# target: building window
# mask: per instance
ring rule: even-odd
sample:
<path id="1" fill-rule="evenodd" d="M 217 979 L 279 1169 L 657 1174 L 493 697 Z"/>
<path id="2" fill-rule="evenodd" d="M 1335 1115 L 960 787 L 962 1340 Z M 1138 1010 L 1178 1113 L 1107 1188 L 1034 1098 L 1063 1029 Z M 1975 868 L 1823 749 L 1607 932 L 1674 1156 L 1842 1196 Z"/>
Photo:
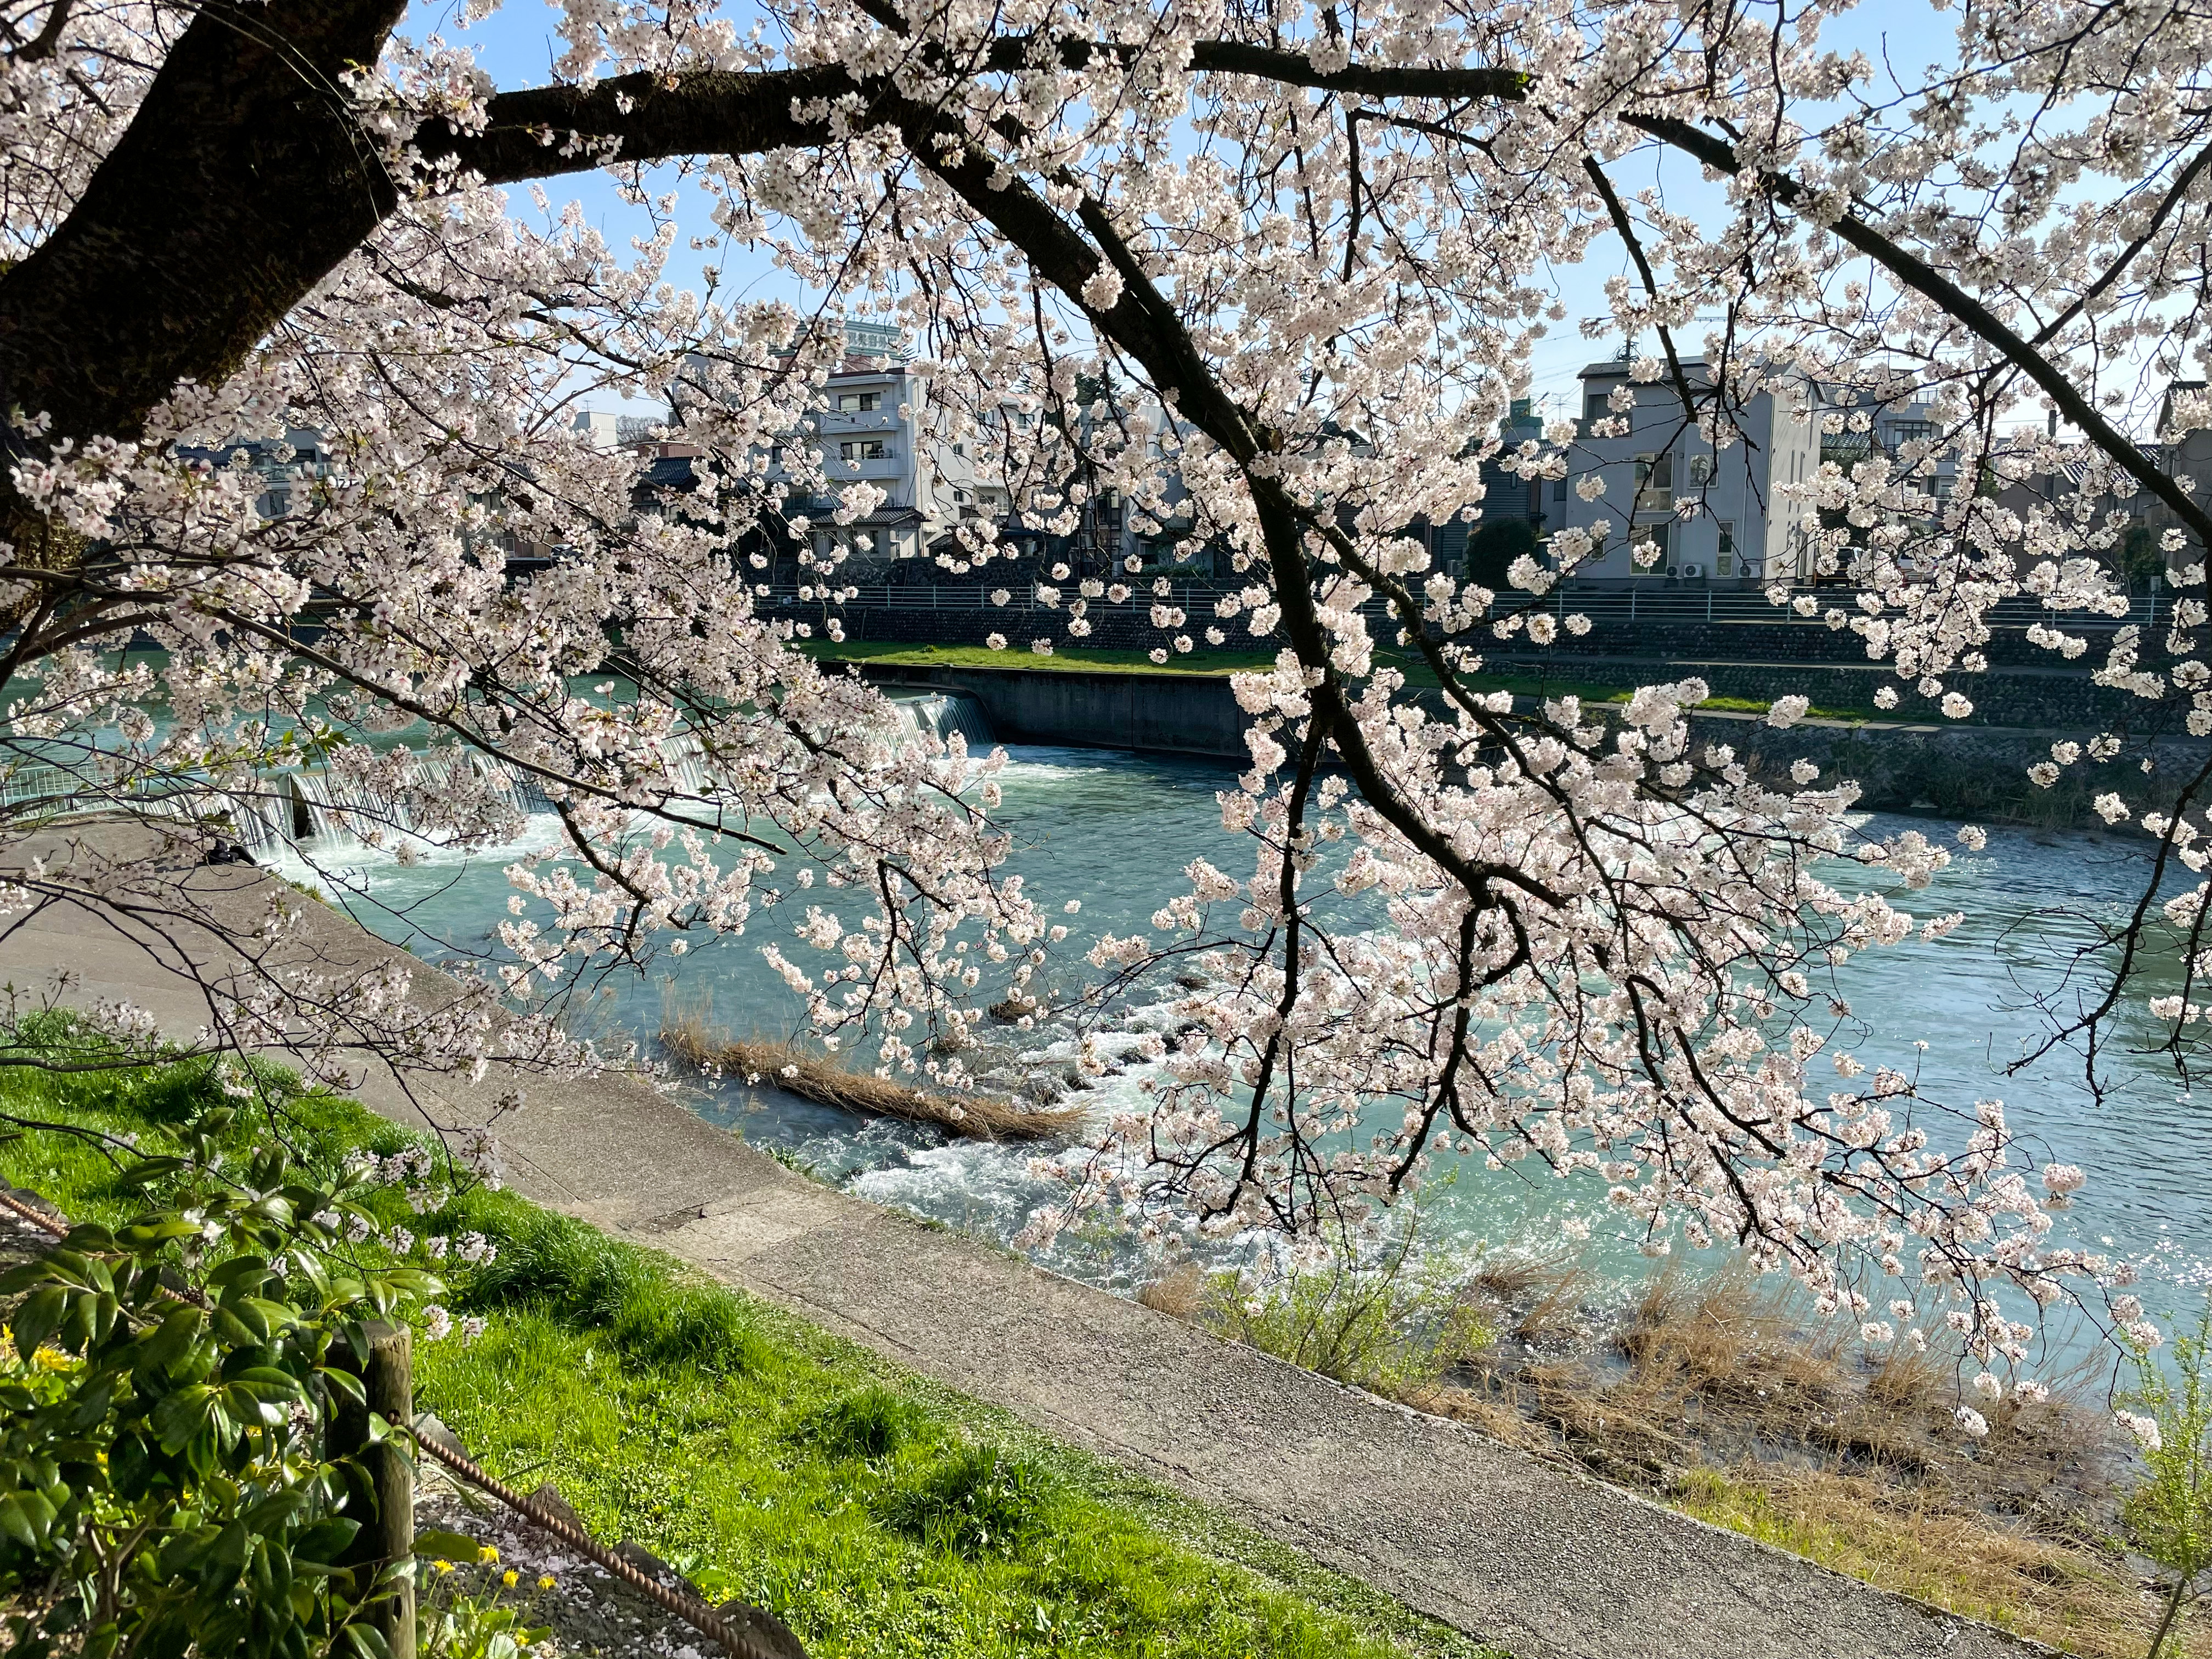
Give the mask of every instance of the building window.
<path id="1" fill-rule="evenodd" d="M 1637 456 L 1634 462 L 1634 483 L 1638 499 L 1646 506 L 1666 506 L 1671 501 L 1673 461 L 1671 451 Z"/>
<path id="2" fill-rule="evenodd" d="M 1556 502 L 1564 502 L 1568 499 L 1570 485 L 1568 478 L 1564 474 L 1553 482 L 1553 500 Z"/>
<path id="3" fill-rule="evenodd" d="M 884 441 L 878 439 L 841 441 L 840 453 L 842 459 L 849 463 L 886 459 L 887 453 Z"/>
<path id="4" fill-rule="evenodd" d="M 1910 441 L 1932 440 L 1936 434 L 1935 422 L 1926 420 L 1899 420 L 1889 424 L 1889 436 L 1892 446 L 1899 446 Z"/>
<path id="5" fill-rule="evenodd" d="M 1723 521 L 1719 525 L 1717 560 L 1717 574 L 1726 577 L 1734 574 L 1735 558 L 1735 548 L 1732 523 Z"/>
<path id="6" fill-rule="evenodd" d="M 1668 574 L 1668 566 L 1672 555 L 1672 520 L 1660 520 L 1634 526 L 1630 532 L 1629 538 L 1632 550 L 1632 569 L 1640 575 L 1662 576 Z M 1632 550 L 1648 542 L 1656 544 L 1657 556 L 1650 566 L 1639 566 L 1634 561 Z"/>
<path id="7" fill-rule="evenodd" d="M 1703 455 L 1694 455 L 1688 458 L 1687 464 L 1689 483 L 1694 486 L 1704 487 L 1711 483 L 1713 474 L 1713 458 Z"/>
<path id="8" fill-rule="evenodd" d="M 842 392 L 836 395 L 836 408 L 840 412 L 871 412 L 879 410 L 881 395 L 879 392 Z"/>
<path id="9" fill-rule="evenodd" d="M 1952 499 L 1956 483 L 1955 475 L 1937 474 L 1928 480 L 1929 493 L 1934 499 L 1940 501 Z"/>

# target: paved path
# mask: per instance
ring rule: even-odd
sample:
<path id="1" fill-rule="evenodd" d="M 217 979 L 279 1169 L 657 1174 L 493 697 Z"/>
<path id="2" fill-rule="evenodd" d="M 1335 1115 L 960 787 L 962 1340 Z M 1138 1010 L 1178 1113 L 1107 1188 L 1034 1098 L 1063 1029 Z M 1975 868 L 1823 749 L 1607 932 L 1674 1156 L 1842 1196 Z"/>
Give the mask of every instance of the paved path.
<path id="1" fill-rule="evenodd" d="M 1523 1455 L 1457 1425 L 1400 1408 L 1199 1332 L 1176 1320 L 806 1181 L 643 1085 L 623 1080 L 537 1088 L 506 1145 L 517 1186 L 534 1199 L 677 1255 L 1078 1444 L 1237 1513 L 1273 1536 L 1524 1659 L 1575 1655 L 1594 1659 L 1989 1659 L 2032 1650 L 1992 1630 L 1938 1613 Z M 183 1036 L 206 1022 L 199 992 L 136 939 L 82 913 L 49 913 L 0 930 L 0 977 L 21 986 L 73 969 L 77 998 L 127 998 Z M 225 868 L 189 877 L 213 905 L 245 913 L 267 896 L 258 872 Z M 313 904 L 310 932 L 326 952 L 370 964 L 394 952 Z M 372 1081 L 362 1098 L 398 1118 L 409 1110 L 396 1089 Z M 216 965 L 206 942 L 185 940 L 185 951 Z"/>

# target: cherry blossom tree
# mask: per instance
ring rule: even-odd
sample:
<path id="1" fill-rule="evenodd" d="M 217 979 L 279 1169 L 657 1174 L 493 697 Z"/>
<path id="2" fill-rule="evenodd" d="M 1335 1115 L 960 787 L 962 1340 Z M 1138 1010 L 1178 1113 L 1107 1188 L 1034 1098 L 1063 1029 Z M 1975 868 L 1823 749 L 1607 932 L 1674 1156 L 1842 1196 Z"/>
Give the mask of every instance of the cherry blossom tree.
<path id="1" fill-rule="evenodd" d="M 1698 682 L 1645 686 L 1616 720 L 1562 697 L 1532 709 L 1471 684 L 1490 641 L 1556 638 L 1556 588 L 1593 550 L 1564 531 L 1493 592 L 1437 569 L 1407 526 L 1479 506 L 1485 459 L 1537 480 L 1588 473 L 1583 447 L 1649 397 L 1719 456 L 1746 447 L 1753 402 L 1838 430 L 1907 392 L 1933 401 L 1935 434 L 1772 490 L 1821 586 L 1771 596 L 1857 632 L 1907 695 L 1960 719 L 1998 601 L 2026 594 L 2085 620 L 2124 615 L 2112 554 L 2145 501 L 2159 504 L 2186 589 L 2163 641 L 2118 628 L 2098 679 L 2137 696 L 2144 717 L 2091 744 L 2100 759 L 2166 722 L 2212 735 L 2212 680 L 2197 650 L 2211 520 L 2149 446 L 2212 419 L 2201 392 L 2150 404 L 2203 354 L 2212 109 L 2201 21 L 2189 9 L 1977 3 L 1881 46 L 1852 8 L 1523 0 L 1495 8 L 775 0 L 743 17 L 690 3 L 565 6 L 550 86 L 500 89 L 463 45 L 404 33 L 392 0 L 210 0 L 193 9 L 57 0 L 5 10 L 0 380 L 13 466 L 0 508 L 9 766 L 46 768 L 167 841 L 206 839 L 306 766 L 362 833 L 490 845 L 514 831 L 518 780 L 559 817 L 559 848 L 517 863 L 502 972 L 426 1008 L 421 988 L 288 957 L 267 919 L 212 995 L 215 1038 L 451 1067 L 590 1062 L 511 1012 L 605 963 L 750 927 L 829 1040 L 895 1073 L 963 1083 L 980 1005 L 1078 966 L 1071 1006 L 1099 1028 L 1168 963 L 1203 969 L 1146 1109 L 1104 1124 L 1069 1200 L 1312 1237 L 1464 1158 L 1597 1176 L 1654 1249 L 1730 1239 L 1883 1334 L 1934 1293 L 1992 1362 L 2027 1352 L 2003 1289 L 2045 1304 L 2125 1276 L 2043 1240 L 2081 1171 L 2035 1165 L 1993 1102 L 1950 1109 L 1834 1048 L 1838 965 L 1955 921 L 1899 908 L 1949 857 L 1923 833 L 1855 838 L 1847 780 L 1761 773 L 1691 728 Z M 1279 652 L 1238 682 L 1253 765 L 1221 804 L 1224 843 L 1139 934 L 1062 965 L 1067 927 L 1004 872 L 994 757 L 914 738 L 858 680 L 821 670 L 761 605 L 768 538 L 809 492 L 854 522 L 877 498 L 820 468 L 770 476 L 775 446 L 799 453 L 850 314 L 897 321 L 930 371 L 934 423 L 1045 529 L 1072 525 L 1097 490 L 1226 553 L 1246 585 L 1207 619 L 1096 580 L 1066 596 L 1071 635 L 1096 605 L 1151 605 L 1164 651 L 1207 625 Z M 2185 987 L 2156 1006 L 2187 1066 L 2205 957 L 2203 888 L 2175 898 L 2168 867 L 2198 871 L 2203 769 L 2108 815 L 2141 817 L 2158 866 L 2101 981 L 2051 1038 L 2081 1042 L 2178 951 Z M 1498 425 L 1564 307 L 1560 270 L 1619 262 L 1595 333 L 1656 340 L 1611 411 L 1500 453 Z M 36 800 L 6 808 L 17 904 L 240 933 L 145 850 L 32 859 L 56 834 Z M 793 285 L 777 300 L 678 292 L 664 276 L 680 231 L 644 169 L 672 160 L 708 208 L 702 240 L 773 256 Z M 657 399 L 702 454 L 698 491 L 641 501 L 635 460 L 584 443 L 567 416 L 609 393 Z M 660 226 L 628 256 L 553 204 L 538 181 L 606 168 Z M 316 431 L 331 465 L 274 518 L 231 446 Z M 797 872 L 816 866 L 866 915 L 808 902 Z M 956 562 L 988 568 L 1002 550 L 975 526 Z M 808 568 L 832 606 L 847 592 L 835 553 Z M 1978 486 L 1935 499 L 1939 456 Z M 2063 659 L 2087 639 L 2048 625 L 2033 637 Z M 2063 471 L 2063 494 L 2006 488 Z"/>

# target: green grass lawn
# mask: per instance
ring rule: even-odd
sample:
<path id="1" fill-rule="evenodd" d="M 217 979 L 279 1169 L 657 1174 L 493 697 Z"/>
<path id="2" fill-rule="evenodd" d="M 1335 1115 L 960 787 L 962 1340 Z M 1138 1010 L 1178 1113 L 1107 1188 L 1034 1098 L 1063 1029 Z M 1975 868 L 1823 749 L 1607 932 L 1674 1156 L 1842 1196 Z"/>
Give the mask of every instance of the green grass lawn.
<path id="1" fill-rule="evenodd" d="M 1275 653 L 1259 650 L 1209 649 L 1171 658 L 1166 665 L 1154 665 L 1142 650 L 1057 645 L 1051 657 L 1039 656 L 1021 647 L 994 651 L 987 647 L 890 641 L 808 641 L 799 647 L 823 662 L 933 668 L 984 668 L 1044 672 L 1102 672 L 1162 676 L 1218 677 L 1273 665 Z M 1555 698 L 1572 695 L 1588 704 L 1624 703 L 1633 695 L 1631 688 L 1565 677 L 1475 674 L 1464 677 L 1469 689 L 1486 692 L 1505 690 L 1522 696 Z M 1434 690 L 1439 683 L 1426 664 L 1405 653 L 1377 650 L 1376 660 L 1400 668 L 1409 688 Z M 1765 713 L 1770 704 L 1765 700 L 1725 696 L 1711 698 L 1697 706 L 1705 711 Z M 1884 718 L 1871 708 L 1809 708 L 1808 718 L 1856 721 Z"/>
<path id="2" fill-rule="evenodd" d="M 420 1219 L 393 1193 L 392 1219 L 425 1233 L 477 1227 L 501 1242 L 498 1261 L 459 1290 L 454 1307 L 486 1318 L 480 1338 L 417 1346 L 416 1400 L 453 1425 L 488 1468 L 527 1488 L 550 1479 L 603 1540 L 632 1537 L 684 1569 L 713 1596 L 742 1595 L 784 1616 L 817 1657 L 1127 1656 L 1133 1659 L 1374 1659 L 1407 1654 L 1471 1659 L 1491 1651 L 1207 1509 L 1039 1436 L 1013 1419 L 919 1377 L 789 1316 L 507 1193 L 474 1192 Z M 0 1063 L 0 1110 L 48 1124 L 0 1144 L 0 1173 L 81 1218 L 119 1221 L 137 1212 L 107 1159 L 61 1126 L 136 1136 L 141 1153 L 165 1151 L 172 1132 L 222 1099 L 204 1063 L 67 1076 Z M 272 1107 L 240 1112 L 241 1135 L 282 1134 L 308 1164 L 328 1167 L 356 1147 L 392 1152 L 410 1137 L 348 1101 L 295 1094 L 282 1076 L 267 1073 Z M 41 1041 L 38 1023 L 19 1035 L 0 1029 L 0 1062 Z"/>
<path id="3" fill-rule="evenodd" d="M 1273 665 L 1275 652 L 1259 649 L 1205 648 L 1183 655 L 1171 655 L 1167 665 L 1154 665 L 1146 650 L 1076 646 L 1057 643 L 1051 657 L 1036 655 L 1024 643 L 994 651 L 987 646 L 849 641 L 842 642 L 816 640 L 799 642 L 799 648 L 824 661 L 883 664 L 906 666 L 944 666 L 1217 677 Z"/>

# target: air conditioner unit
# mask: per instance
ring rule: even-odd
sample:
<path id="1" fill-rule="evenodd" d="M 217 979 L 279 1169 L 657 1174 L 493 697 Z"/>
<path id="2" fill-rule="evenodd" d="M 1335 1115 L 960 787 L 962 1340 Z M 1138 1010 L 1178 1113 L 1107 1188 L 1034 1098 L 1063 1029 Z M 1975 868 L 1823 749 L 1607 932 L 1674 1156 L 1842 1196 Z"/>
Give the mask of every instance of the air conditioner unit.
<path id="1" fill-rule="evenodd" d="M 1694 580 L 1702 578 L 1705 574 L 1704 567 L 1697 562 L 1680 564 L 1676 573 L 1681 580 Z"/>

